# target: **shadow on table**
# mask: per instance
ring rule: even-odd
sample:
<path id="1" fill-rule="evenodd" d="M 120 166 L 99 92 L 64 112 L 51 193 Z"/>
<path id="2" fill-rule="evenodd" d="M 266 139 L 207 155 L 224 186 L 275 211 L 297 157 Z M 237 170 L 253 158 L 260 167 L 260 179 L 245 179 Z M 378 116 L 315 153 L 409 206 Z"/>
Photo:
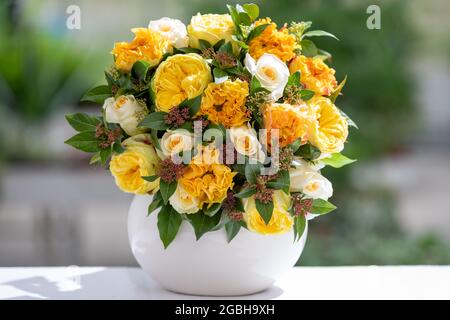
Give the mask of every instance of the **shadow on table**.
<path id="1" fill-rule="evenodd" d="M 0 284 L 0 298 L 11 300 L 34 300 L 51 299 L 55 300 L 100 299 L 131 299 L 182 300 L 229 299 L 273 299 L 282 295 L 283 290 L 277 286 L 273 286 L 267 290 L 251 295 L 235 297 L 212 297 L 185 295 L 171 292 L 164 289 L 150 279 L 139 269 L 115 268 L 93 268 L 94 270 L 87 272 L 81 267 L 79 273 L 71 272 L 70 277 L 62 271 L 53 272 L 57 275 L 48 272 L 38 276 L 26 277 Z"/>

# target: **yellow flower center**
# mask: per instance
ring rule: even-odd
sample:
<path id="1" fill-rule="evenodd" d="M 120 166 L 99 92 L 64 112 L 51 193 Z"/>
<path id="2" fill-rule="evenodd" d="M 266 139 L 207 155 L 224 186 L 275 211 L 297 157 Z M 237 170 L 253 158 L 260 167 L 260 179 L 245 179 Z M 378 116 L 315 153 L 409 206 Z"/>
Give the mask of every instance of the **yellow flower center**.
<path id="1" fill-rule="evenodd" d="M 127 101 L 127 98 L 123 96 L 122 96 L 116 101 L 115 106 L 116 109 L 120 109 Z"/>
<path id="2" fill-rule="evenodd" d="M 160 27 L 160 31 L 164 32 L 168 32 L 171 31 L 171 26 L 166 24 L 167 25 L 163 25 Z"/>
<path id="3" fill-rule="evenodd" d="M 277 77 L 275 71 L 271 68 L 267 67 L 263 67 L 262 70 L 263 74 L 269 78 L 270 80 L 275 81 Z"/>

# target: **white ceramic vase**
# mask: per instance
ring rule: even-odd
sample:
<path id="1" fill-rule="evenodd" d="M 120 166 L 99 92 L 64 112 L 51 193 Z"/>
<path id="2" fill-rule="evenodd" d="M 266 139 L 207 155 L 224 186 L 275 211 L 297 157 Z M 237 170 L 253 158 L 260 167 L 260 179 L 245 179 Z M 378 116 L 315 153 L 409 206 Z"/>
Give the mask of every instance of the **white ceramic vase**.
<path id="1" fill-rule="evenodd" d="M 165 250 L 159 236 L 157 225 L 157 211 L 147 217 L 147 208 L 153 198 L 148 195 L 144 196 L 135 196 L 130 206 L 128 220 L 128 230 L 129 240 L 133 254 L 144 271 L 153 279 L 166 289 L 180 293 L 197 295 L 224 296 L 246 295 L 262 291 L 268 288 L 284 273 L 295 265 L 303 249 L 307 234 L 307 227 L 300 241 L 294 243 L 293 231 L 280 235 L 261 235 L 242 228 L 235 238 L 229 244 L 224 229 L 206 233 L 197 241 L 192 227 L 187 221 L 183 222 L 176 237 L 169 247 Z"/>

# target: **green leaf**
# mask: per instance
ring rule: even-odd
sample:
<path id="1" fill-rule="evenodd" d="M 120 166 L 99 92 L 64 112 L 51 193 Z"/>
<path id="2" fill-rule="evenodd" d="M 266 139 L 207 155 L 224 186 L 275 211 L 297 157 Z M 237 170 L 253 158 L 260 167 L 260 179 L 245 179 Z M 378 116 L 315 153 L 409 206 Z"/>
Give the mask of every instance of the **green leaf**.
<path id="1" fill-rule="evenodd" d="M 220 40 L 214 44 L 213 48 L 215 52 L 219 51 L 220 48 L 224 45 L 225 41 L 225 39 L 222 39 Z"/>
<path id="2" fill-rule="evenodd" d="M 315 214 L 320 214 L 318 215 L 326 214 L 336 209 L 337 207 L 331 203 L 325 200 L 321 199 L 314 199 L 313 202 L 311 209 L 309 211 L 310 213 Z"/>
<path id="3" fill-rule="evenodd" d="M 219 222 L 221 218 L 221 215 L 217 214 L 211 217 L 208 216 L 202 212 L 197 212 L 199 213 L 191 214 L 187 215 L 187 217 L 193 227 L 195 232 L 196 238 L 198 240 L 206 233 L 214 229 L 214 228 Z"/>
<path id="4" fill-rule="evenodd" d="M 159 231 L 160 239 L 162 240 L 165 250 L 175 238 L 181 225 L 182 221 L 181 215 L 177 212 L 170 206 L 164 206 L 161 210 L 158 215 L 157 222 L 157 226 Z"/>
<path id="5" fill-rule="evenodd" d="M 300 40 L 301 50 L 302 54 L 308 57 L 313 57 L 317 55 L 318 54 L 318 50 L 314 43 L 312 41 L 308 40 L 302 40 L 301 42 Z"/>
<path id="6" fill-rule="evenodd" d="M 252 29 L 247 37 L 246 42 L 248 43 L 253 39 L 257 37 L 263 33 L 265 29 L 270 25 L 268 24 L 262 24 Z"/>
<path id="7" fill-rule="evenodd" d="M 70 114 L 65 116 L 66 120 L 70 124 L 72 128 L 79 132 L 88 131 L 95 131 L 98 124 L 102 123 L 101 122 L 99 118 L 82 113 L 73 113 L 75 114 Z"/>
<path id="8" fill-rule="evenodd" d="M 111 91 L 108 85 L 102 85 L 92 88 L 85 93 L 81 99 L 81 101 L 88 101 L 100 104 L 103 104 L 104 100 L 112 96 Z"/>
<path id="9" fill-rule="evenodd" d="M 208 208 L 206 207 L 203 211 L 207 216 L 211 217 L 218 213 L 221 207 L 221 203 L 214 203 Z"/>
<path id="10" fill-rule="evenodd" d="M 303 35 L 303 37 L 320 37 L 322 36 L 331 37 L 337 40 L 339 40 L 336 36 L 328 32 L 321 30 L 314 30 L 306 32 Z"/>
<path id="11" fill-rule="evenodd" d="M 212 46 L 208 41 L 203 39 L 199 39 L 198 42 L 199 40 L 199 46 L 201 50 L 205 50 L 212 47 Z"/>
<path id="12" fill-rule="evenodd" d="M 255 20 L 258 18 L 259 14 L 259 9 L 258 5 L 251 3 L 247 4 L 243 4 L 242 6 L 243 8 L 251 19 L 254 20 Z"/>
<path id="13" fill-rule="evenodd" d="M 218 68 L 214 68 L 213 71 L 214 79 L 217 80 L 219 78 L 228 77 L 228 73 Z"/>
<path id="14" fill-rule="evenodd" d="M 102 166 L 105 166 L 106 164 L 106 163 L 110 157 L 112 152 L 112 148 L 110 147 L 103 149 L 100 150 L 100 158 Z"/>
<path id="15" fill-rule="evenodd" d="M 174 54 L 181 53 L 185 53 L 183 54 L 190 53 L 196 53 L 200 54 L 201 52 L 201 50 L 195 48 L 183 47 L 181 48 L 174 48 Z"/>
<path id="16" fill-rule="evenodd" d="M 261 164 L 257 163 L 258 164 L 246 164 L 245 169 L 245 174 L 247 181 L 253 184 L 256 183 L 257 176 L 260 176 Z"/>
<path id="17" fill-rule="evenodd" d="M 83 131 L 85 132 L 81 132 L 76 135 L 65 141 L 66 144 L 70 145 L 75 148 L 85 152 L 95 152 L 100 151 L 99 144 L 98 146 L 98 141 L 95 135 L 95 131 Z"/>
<path id="18" fill-rule="evenodd" d="M 169 125 L 165 123 L 165 118 L 167 114 L 168 113 L 162 112 L 153 112 L 146 116 L 143 121 L 139 124 L 140 127 L 153 129 L 158 130 L 165 130 L 169 128 Z"/>
<path id="19" fill-rule="evenodd" d="M 255 186 L 252 186 L 245 188 L 240 191 L 239 193 L 235 194 L 235 197 L 238 198 L 247 198 L 251 196 L 256 193 L 256 188 Z"/>
<path id="20" fill-rule="evenodd" d="M 202 98 L 202 96 L 200 95 L 198 96 L 193 98 L 185 101 L 181 103 L 181 106 L 184 107 L 188 107 L 190 115 L 193 116 L 197 114 L 200 109 Z"/>
<path id="21" fill-rule="evenodd" d="M 349 126 L 355 127 L 356 129 L 360 129 L 359 128 L 355 122 L 345 113 L 340 109 L 338 108 L 341 114 L 346 120 Z"/>
<path id="22" fill-rule="evenodd" d="M 315 92 L 311 90 L 304 89 L 300 91 L 301 97 L 301 98 L 303 101 L 307 101 L 311 99 L 313 96 L 314 98 Z"/>
<path id="23" fill-rule="evenodd" d="M 173 194 L 175 191 L 177 187 L 177 182 L 175 181 L 168 183 L 161 179 L 160 182 L 160 192 L 165 205 L 166 204 L 167 204 L 169 199 Z"/>
<path id="24" fill-rule="evenodd" d="M 100 160 L 100 152 L 97 152 L 90 158 L 89 165 L 96 164 L 94 163 L 100 162 L 101 158 Z"/>
<path id="25" fill-rule="evenodd" d="M 302 236 L 304 232 L 306 225 L 306 218 L 304 215 L 300 215 L 300 216 L 295 217 L 294 222 L 294 242 L 301 239 Z"/>
<path id="26" fill-rule="evenodd" d="M 344 77 L 344 78 L 338 86 L 328 98 L 329 98 L 334 104 L 337 98 L 340 94 L 342 90 L 345 85 L 347 80 L 347 76 Z"/>
<path id="27" fill-rule="evenodd" d="M 302 140 L 303 139 L 299 138 L 289 145 L 289 146 L 292 150 L 295 153 L 299 148 L 301 146 Z"/>
<path id="28" fill-rule="evenodd" d="M 151 67 L 149 63 L 143 60 L 139 60 L 133 64 L 132 70 L 132 74 L 138 79 L 145 82 L 148 71 Z"/>
<path id="29" fill-rule="evenodd" d="M 288 85 L 300 86 L 301 84 L 301 72 L 299 71 L 297 71 L 295 72 L 289 76 L 287 84 Z"/>
<path id="30" fill-rule="evenodd" d="M 305 159 L 308 160 L 315 160 L 319 158 L 321 154 L 320 150 L 311 144 L 309 143 L 308 143 L 299 147 L 297 151 L 294 153 L 296 156 L 300 156 Z"/>
<path id="31" fill-rule="evenodd" d="M 250 16 L 244 11 L 245 12 L 238 12 L 239 20 L 240 20 L 240 24 L 247 26 L 249 26 L 252 22 L 252 20 Z M 237 6 L 239 6 L 238 4 Z"/>
<path id="32" fill-rule="evenodd" d="M 358 160 L 348 158 L 340 153 L 335 153 L 330 156 L 330 157 L 322 159 L 321 161 L 325 164 L 335 168 L 339 168 L 357 161 Z"/>
<path id="33" fill-rule="evenodd" d="M 153 182 L 157 180 L 160 177 L 156 175 L 151 175 L 153 176 L 142 176 L 141 178 L 149 182 Z"/>
<path id="34" fill-rule="evenodd" d="M 232 241 L 235 236 L 237 235 L 240 230 L 241 226 L 239 222 L 231 220 L 225 224 L 225 229 L 227 236 L 228 243 Z"/>
<path id="35" fill-rule="evenodd" d="M 250 85 L 250 94 L 256 93 L 260 87 L 261 89 L 262 87 L 260 81 L 254 76 L 251 78 Z"/>
<path id="36" fill-rule="evenodd" d="M 290 183 L 290 179 L 289 172 L 286 170 L 282 170 L 278 172 L 279 177 L 274 181 L 270 181 L 267 183 L 267 187 L 279 190 L 283 190 L 285 193 L 289 195 Z"/>
<path id="37" fill-rule="evenodd" d="M 125 149 L 121 144 L 121 143 L 117 141 L 113 145 L 113 151 L 118 154 L 122 153 L 126 150 Z"/>
<path id="38" fill-rule="evenodd" d="M 227 42 L 227 43 L 222 44 L 218 50 L 218 52 L 229 53 L 227 54 L 233 55 L 233 48 L 231 42 Z"/>
<path id="39" fill-rule="evenodd" d="M 152 213 L 158 208 L 162 206 L 163 204 L 160 192 L 158 192 L 154 194 L 153 199 L 149 206 L 148 207 L 148 211 L 147 216 L 148 216 Z"/>
<path id="40" fill-rule="evenodd" d="M 160 150 L 161 150 L 161 148 L 158 137 L 157 136 L 158 131 L 155 129 L 151 129 L 150 132 L 151 137 L 153 145 Z"/>
<path id="41" fill-rule="evenodd" d="M 232 17 L 233 22 L 235 25 L 236 31 L 240 32 L 240 28 L 239 27 L 240 21 L 237 9 L 233 6 L 226 4 L 228 5 L 226 5 L 231 17 Z"/>
<path id="42" fill-rule="evenodd" d="M 256 208 L 263 219 L 265 221 L 266 225 L 270 222 L 273 212 L 274 206 L 273 201 L 268 202 L 270 203 L 265 204 L 259 200 L 257 199 L 255 199 Z"/>

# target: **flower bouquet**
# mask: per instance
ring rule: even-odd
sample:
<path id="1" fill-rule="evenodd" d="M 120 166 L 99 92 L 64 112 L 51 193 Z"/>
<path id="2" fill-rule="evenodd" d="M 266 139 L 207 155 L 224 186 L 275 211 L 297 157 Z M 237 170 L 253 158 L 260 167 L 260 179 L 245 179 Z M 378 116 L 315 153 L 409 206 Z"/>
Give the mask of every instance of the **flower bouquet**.
<path id="1" fill-rule="evenodd" d="M 321 36 L 337 38 L 326 31 L 310 30 L 311 22 L 293 22 L 280 28 L 269 18 L 259 19 L 259 7 L 254 4 L 228 6 L 229 14 L 196 14 L 187 27 L 179 20 L 167 18 L 151 21 L 148 27 L 131 29 L 135 38 L 130 42 L 115 43 L 113 50 L 114 64 L 105 72 L 107 84 L 95 87 L 87 92 L 81 100 L 103 104 L 101 115 L 95 116 L 79 113 L 67 115 L 67 121 L 78 133 L 65 142 L 78 149 L 93 154 L 90 162 L 108 167 L 121 191 L 145 196 L 146 212 L 138 210 L 140 216 L 155 219 L 154 230 L 147 226 L 143 234 L 158 234 L 160 242 L 155 250 L 160 250 L 158 259 L 164 259 L 178 240 L 183 245 L 177 236 L 182 225 L 192 225 L 187 231 L 198 240 L 210 233 L 224 235 L 229 243 L 242 232 L 257 235 L 249 250 L 276 237 L 289 234 L 282 246 L 295 248 L 294 260 L 287 261 L 290 268 L 302 250 L 293 244 L 303 237 L 308 219 L 333 211 L 336 207 L 328 201 L 333 192 L 332 185 L 319 171 L 326 165 L 338 168 L 354 161 L 341 154 L 348 135 L 348 126 L 357 126 L 334 103 L 345 83 L 345 78 L 339 85 L 335 77 L 335 71 L 326 64 L 331 54 L 316 47 L 311 38 Z M 178 264 L 183 263 L 182 256 L 187 254 L 195 260 L 184 246 L 183 253 L 177 252 Z M 138 257 L 139 244 L 133 251 L 142 265 L 146 263 Z M 246 291 L 254 291 L 268 285 L 264 283 Z M 140 219 L 137 228 L 147 223 Z M 204 289 L 186 291 L 205 293 Z M 243 250 L 237 244 L 232 250 Z"/>

